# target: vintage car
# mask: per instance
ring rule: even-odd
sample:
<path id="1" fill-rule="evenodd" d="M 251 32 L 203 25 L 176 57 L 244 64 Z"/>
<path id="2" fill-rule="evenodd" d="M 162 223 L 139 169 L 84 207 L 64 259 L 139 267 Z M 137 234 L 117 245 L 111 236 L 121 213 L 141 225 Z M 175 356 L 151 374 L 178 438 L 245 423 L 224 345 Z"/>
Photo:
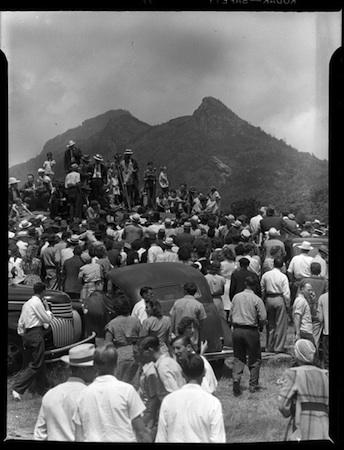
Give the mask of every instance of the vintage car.
<path id="1" fill-rule="evenodd" d="M 125 293 L 130 300 L 132 308 L 136 302 L 140 300 L 140 289 L 144 286 L 151 286 L 156 298 L 161 302 L 163 315 L 168 315 L 175 300 L 184 296 L 183 285 L 189 281 L 195 282 L 198 289 L 196 297 L 203 305 L 207 315 L 201 335 L 202 340 L 207 340 L 209 346 L 204 356 L 213 363 L 214 368 L 219 371 L 224 362 L 224 358 L 232 355 L 232 348 L 231 331 L 225 319 L 220 316 L 213 301 L 208 284 L 204 276 L 199 270 L 181 263 L 164 263 L 137 264 L 115 269 L 110 272 L 109 276 L 114 290 L 119 289 Z M 86 301 L 88 312 L 85 317 L 89 324 L 85 323 L 89 331 L 98 328 L 98 337 L 107 321 L 112 318 L 111 314 L 107 315 L 107 311 L 111 311 L 111 306 L 104 304 L 103 310 L 99 311 L 100 302 L 96 301 L 94 310 Z M 98 327 L 101 321 L 103 322 L 101 328 Z M 89 325 L 92 320 L 94 325 Z"/>
<path id="2" fill-rule="evenodd" d="M 45 343 L 46 347 L 45 358 L 46 362 L 53 362 L 59 359 L 59 357 L 68 352 L 70 348 L 79 344 L 89 342 L 95 342 L 95 333 L 86 336 L 84 323 L 82 306 L 77 302 L 72 302 L 69 296 L 63 292 L 54 290 L 47 290 L 45 297 L 54 315 L 51 325 L 48 329 L 45 336 Z M 9 374 L 18 371 L 22 366 L 24 354 L 21 337 L 17 333 L 17 324 L 23 304 L 33 295 L 33 289 L 29 286 L 12 285 L 8 287 L 8 361 L 7 366 Z"/>

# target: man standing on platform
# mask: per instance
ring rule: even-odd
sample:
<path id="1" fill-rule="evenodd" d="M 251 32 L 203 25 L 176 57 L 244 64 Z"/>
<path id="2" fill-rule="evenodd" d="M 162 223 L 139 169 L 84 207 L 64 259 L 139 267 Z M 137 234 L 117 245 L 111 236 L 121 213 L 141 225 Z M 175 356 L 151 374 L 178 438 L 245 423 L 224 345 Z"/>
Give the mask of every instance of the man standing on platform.
<path id="1" fill-rule="evenodd" d="M 101 154 L 96 154 L 93 158 L 95 162 L 91 169 L 90 188 L 91 186 L 92 191 L 90 196 L 90 200 L 97 200 L 100 204 L 103 209 L 106 206 L 104 196 L 104 186 L 107 182 L 107 170 L 104 164 L 103 165 L 104 160 Z"/>
<path id="2" fill-rule="evenodd" d="M 75 142 L 71 139 L 68 144 L 66 146 L 66 150 L 64 156 L 64 168 L 66 173 L 70 170 L 71 164 L 75 163 L 79 165 L 81 161 L 82 153 L 80 149 L 75 146 Z"/>

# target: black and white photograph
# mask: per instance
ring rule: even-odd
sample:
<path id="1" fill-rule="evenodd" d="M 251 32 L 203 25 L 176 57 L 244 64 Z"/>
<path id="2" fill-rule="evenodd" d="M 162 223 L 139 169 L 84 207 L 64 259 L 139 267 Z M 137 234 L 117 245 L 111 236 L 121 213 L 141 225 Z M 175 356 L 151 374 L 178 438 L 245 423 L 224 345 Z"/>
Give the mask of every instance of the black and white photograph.
<path id="1" fill-rule="evenodd" d="M 8 93 L 8 235 L 8 305 L 6 441 L 149 443 L 248 443 L 300 441 L 330 441 L 330 402 L 329 323 L 329 104 L 330 60 L 342 42 L 342 11 L 175 11 L 131 10 L 89 11 L 73 10 L 39 11 L 1 10 L 0 15 L 0 48 L 7 61 Z"/>

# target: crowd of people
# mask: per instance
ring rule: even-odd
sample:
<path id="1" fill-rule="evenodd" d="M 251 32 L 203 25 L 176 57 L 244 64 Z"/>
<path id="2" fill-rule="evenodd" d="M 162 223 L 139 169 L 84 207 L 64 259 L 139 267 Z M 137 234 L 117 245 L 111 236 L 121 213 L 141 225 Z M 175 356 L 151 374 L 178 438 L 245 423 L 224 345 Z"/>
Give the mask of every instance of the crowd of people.
<path id="1" fill-rule="evenodd" d="M 293 324 L 295 331 L 295 366 L 287 371 L 280 398 L 280 409 L 283 415 L 293 417 L 287 438 L 320 439 L 328 437 L 328 379 L 328 246 L 321 245 L 315 258 L 309 255 L 313 248 L 307 238 L 327 236 L 327 227 L 318 220 L 300 222 L 291 211 L 278 212 L 273 206 L 261 207 L 253 217 L 223 211 L 220 206 L 221 194 L 213 186 L 206 195 L 182 183 L 177 190 L 170 187 L 166 166 L 158 174 L 150 161 L 146 165 L 143 188 L 139 189 L 138 166 L 131 149 L 126 149 L 122 157 L 116 154 L 112 163 L 105 164 L 101 154 L 93 155 L 94 163 L 70 140 L 65 153 L 64 164 L 66 175 L 64 184 L 54 181 L 54 160 L 50 153 L 36 179 L 30 174 L 22 189 L 18 188 L 19 179 L 9 178 L 9 229 L 8 284 L 33 286 L 34 296 L 24 305 L 17 329 L 31 353 L 31 361 L 13 384 L 12 396 L 19 400 L 34 378 L 44 379 L 44 348 L 43 327 L 48 327 L 52 317 L 44 298 L 45 289 L 61 289 L 72 298 L 80 298 L 83 303 L 98 292 L 111 294 L 110 271 L 128 265 L 146 263 L 169 262 L 188 265 L 204 274 L 217 309 L 232 331 L 234 359 L 233 372 L 233 395 L 241 396 L 241 380 L 246 363 L 250 371 L 249 392 L 259 391 L 259 374 L 261 362 L 260 332 L 266 328 L 266 351 L 273 353 L 288 352 L 287 337 L 288 325 Z M 35 439 L 136 442 L 226 442 L 221 404 L 215 396 L 217 381 L 211 366 L 204 356 L 206 345 L 199 337 L 200 322 L 207 317 L 203 305 L 195 297 L 197 288 L 191 281 L 184 286 L 185 296 L 175 302 L 168 315 L 164 315 L 161 304 L 150 286 L 143 287 L 140 293 L 142 300 L 132 308 L 123 294 L 116 297 L 116 317 L 105 326 L 105 343 L 96 347 L 86 344 L 73 348 L 63 360 L 70 365 L 72 376 L 68 381 L 51 389 L 44 395 L 35 430 Z M 292 254 L 291 237 L 302 237 L 297 256 Z M 319 421 L 316 427 L 312 421 L 314 417 Z"/>

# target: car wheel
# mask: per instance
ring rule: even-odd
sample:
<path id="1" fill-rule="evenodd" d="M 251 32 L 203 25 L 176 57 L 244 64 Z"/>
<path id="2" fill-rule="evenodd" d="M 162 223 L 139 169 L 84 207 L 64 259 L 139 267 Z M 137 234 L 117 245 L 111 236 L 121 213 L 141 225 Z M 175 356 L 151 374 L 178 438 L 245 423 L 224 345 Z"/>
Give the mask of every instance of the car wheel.
<path id="1" fill-rule="evenodd" d="M 23 349 L 21 339 L 17 336 L 10 334 L 8 337 L 8 349 L 7 364 L 7 368 L 8 374 L 12 374 L 19 371 L 21 369 L 23 361 Z"/>
<path id="2" fill-rule="evenodd" d="M 224 359 L 217 359 L 219 360 L 209 361 L 212 367 L 217 380 L 220 380 L 222 376 L 224 367 Z"/>

